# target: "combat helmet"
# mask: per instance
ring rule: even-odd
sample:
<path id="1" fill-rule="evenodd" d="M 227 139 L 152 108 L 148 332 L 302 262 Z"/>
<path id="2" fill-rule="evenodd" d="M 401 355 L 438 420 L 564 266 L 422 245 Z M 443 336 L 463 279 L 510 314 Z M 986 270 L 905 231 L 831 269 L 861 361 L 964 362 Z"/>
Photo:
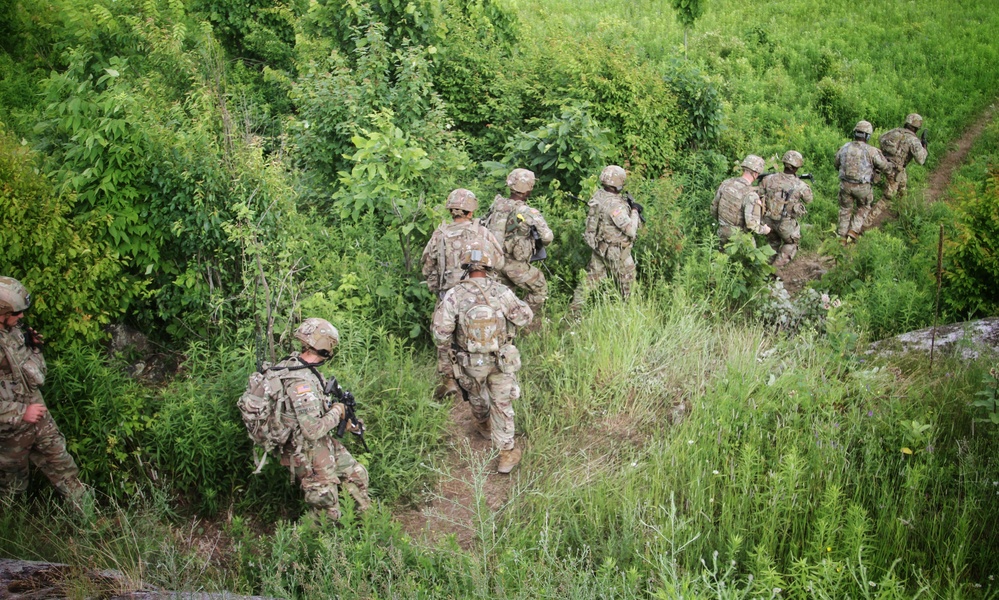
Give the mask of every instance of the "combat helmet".
<path id="1" fill-rule="evenodd" d="M 506 180 L 507 187 L 513 191 L 526 194 L 532 190 L 535 184 L 536 178 L 534 173 L 528 169 L 516 168 L 511 171 Z"/>
<path id="2" fill-rule="evenodd" d="M 793 150 L 789 150 L 783 155 L 782 159 L 782 163 L 790 166 L 794 168 L 800 168 L 803 164 L 803 156 L 798 152 Z"/>
<path id="3" fill-rule="evenodd" d="M 445 206 L 446 209 L 457 209 L 469 212 L 474 212 L 478 206 L 477 199 L 474 193 L 469 190 L 463 188 L 459 188 L 452 191 L 448 196 Z"/>
<path id="4" fill-rule="evenodd" d="M 918 113 L 912 113 L 906 116 L 905 125 L 911 126 L 917 129 L 921 128 L 923 123 L 923 118 Z"/>
<path id="5" fill-rule="evenodd" d="M 329 357 L 339 342 L 339 335 L 337 329 L 330 323 L 324 319 L 312 317 L 303 321 L 295 331 L 294 337 L 323 357 Z"/>
<path id="6" fill-rule="evenodd" d="M 854 133 L 863 133 L 869 136 L 873 133 L 873 127 L 871 123 L 865 120 L 860 120 L 854 128 Z"/>
<path id="7" fill-rule="evenodd" d="M 766 164 L 764 159 L 756 155 L 749 154 L 745 158 L 740 165 L 744 168 L 759 174 L 763 173 L 766 169 Z"/>
<path id="8" fill-rule="evenodd" d="M 626 172 L 622 167 L 615 165 L 611 165 L 604 168 L 600 175 L 599 180 L 602 185 L 618 189 L 619 190 L 623 189 L 626 177 Z"/>
<path id="9" fill-rule="evenodd" d="M 22 283 L 15 279 L 10 277 L 0 277 L 0 316 L 23 312 L 29 308 L 31 304 L 31 298 L 30 294 Z"/>
<path id="10" fill-rule="evenodd" d="M 477 240 L 471 243 L 465 248 L 460 257 L 459 262 L 462 269 L 466 269 L 470 271 L 482 271 L 492 269 L 495 264 L 495 256 Z"/>

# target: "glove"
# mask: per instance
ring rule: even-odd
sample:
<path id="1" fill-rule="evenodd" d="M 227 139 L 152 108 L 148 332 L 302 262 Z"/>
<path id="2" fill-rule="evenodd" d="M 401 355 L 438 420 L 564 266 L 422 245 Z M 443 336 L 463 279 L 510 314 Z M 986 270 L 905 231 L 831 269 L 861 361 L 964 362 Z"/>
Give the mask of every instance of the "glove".
<path id="1" fill-rule="evenodd" d="M 339 402 L 336 402 L 331 405 L 328 412 L 332 412 L 338 409 L 341 420 L 346 414 L 346 408 L 344 404 Z"/>
<path id="2" fill-rule="evenodd" d="M 34 348 L 41 348 L 44 344 L 44 337 L 31 327 L 25 327 L 25 336 L 28 346 Z"/>
<path id="3" fill-rule="evenodd" d="M 346 428 L 346 432 L 347 431 L 351 433 L 363 432 L 364 428 L 363 421 L 357 419 L 356 425 L 354 422 L 348 421 Z"/>

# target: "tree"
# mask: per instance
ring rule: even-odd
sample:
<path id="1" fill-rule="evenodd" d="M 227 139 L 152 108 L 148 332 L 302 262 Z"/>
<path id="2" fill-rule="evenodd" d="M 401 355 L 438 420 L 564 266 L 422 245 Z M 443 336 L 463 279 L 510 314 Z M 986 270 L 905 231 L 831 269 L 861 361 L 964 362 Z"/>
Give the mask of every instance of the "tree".
<path id="1" fill-rule="evenodd" d="M 687 52 L 687 37 L 688 30 L 703 13 L 704 9 L 704 0 L 672 0 L 673 6 L 677 13 L 677 20 L 684 26 L 684 43 L 685 59 Z"/>

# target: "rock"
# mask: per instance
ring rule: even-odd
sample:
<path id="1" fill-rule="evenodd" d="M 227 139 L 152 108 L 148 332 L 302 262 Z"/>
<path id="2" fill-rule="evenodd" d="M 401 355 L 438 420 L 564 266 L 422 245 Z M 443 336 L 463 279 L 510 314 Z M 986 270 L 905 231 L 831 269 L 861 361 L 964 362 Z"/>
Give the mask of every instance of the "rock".
<path id="1" fill-rule="evenodd" d="M 976 359 L 983 353 L 999 353 L 999 316 L 979 320 L 938 326 L 934 343 L 932 327 L 909 332 L 873 343 L 868 352 L 884 355 L 902 354 L 912 352 L 930 352 L 931 345 L 935 346 L 935 352 L 945 355 L 955 355 L 965 359 Z"/>
<path id="2" fill-rule="evenodd" d="M 140 356 L 144 356 L 149 353 L 150 347 L 148 337 L 142 333 L 122 323 L 116 323 L 109 326 L 107 329 L 111 336 L 109 351 L 112 356 L 117 356 L 130 348 Z"/>

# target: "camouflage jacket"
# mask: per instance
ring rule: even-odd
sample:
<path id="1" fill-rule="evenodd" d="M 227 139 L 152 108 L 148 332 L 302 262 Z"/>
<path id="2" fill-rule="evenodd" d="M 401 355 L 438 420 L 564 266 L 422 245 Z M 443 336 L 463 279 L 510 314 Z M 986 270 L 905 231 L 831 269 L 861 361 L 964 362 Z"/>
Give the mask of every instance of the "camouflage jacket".
<path id="1" fill-rule="evenodd" d="M 431 291 L 439 295 L 454 287 L 461 279 L 463 273 L 460 264 L 460 257 L 473 240 L 478 240 L 483 246 L 492 249 L 495 270 L 502 269 L 504 261 L 503 248 L 494 235 L 475 218 L 469 222 L 455 223 L 444 223 L 435 230 L 424 250 L 421 259 L 423 275 Z"/>
<path id="2" fill-rule="evenodd" d="M 39 389 L 44 383 L 47 372 L 47 367 L 40 350 L 31 348 L 26 345 L 24 332 L 19 326 L 8 330 L 0 325 L 0 427 L 18 425 L 23 421 L 23 417 L 28 404 L 44 402 Z"/>
<path id="3" fill-rule="evenodd" d="M 528 262 L 535 252 L 535 242 L 532 236 L 532 227 L 537 230 L 539 239 L 543 246 L 547 246 L 553 241 L 554 235 L 539 211 L 529 206 L 523 201 L 511 200 L 511 207 L 507 215 L 504 229 L 501 236 L 496 236 L 501 242 L 504 248 L 506 259 L 521 262 Z"/>
<path id="4" fill-rule="evenodd" d="M 925 163 L 928 153 L 915 133 L 903 126 L 889 131 L 879 137 L 878 143 L 883 156 L 897 168 L 905 168 L 913 158 L 920 165 Z"/>
<path id="5" fill-rule="evenodd" d="M 889 163 L 878 149 L 861 141 L 852 141 L 842 146 L 835 156 L 834 165 L 839 171 L 839 179 L 843 182 L 858 184 L 871 184 L 875 172 L 887 172 L 890 167 Z"/>
<path id="6" fill-rule="evenodd" d="M 809 186 L 795 175 L 787 173 L 776 173 L 765 177 L 759 186 L 759 191 L 763 196 L 766 216 L 776 221 L 786 218 L 797 218 L 807 213 L 805 206 L 813 201 L 813 193 Z"/>
<path id="7" fill-rule="evenodd" d="M 295 370 L 288 370 L 280 375 L 282 400 L 293 409 L 297 425 L 293 434 L 292 442 L 299 446 L 318 441 L 335 429 L 344 416 L 339 408 L 326 410 L 327 397 L 324 393 L 325 382 L 308 368 L 297 368 L 303 365 L 297 352 L 271 368 L 276 371 L 283 367 L 290 367 Z"/>
<path id="8" fill-rule="evenodd" d="M 533 313 L 530 307 L 503 284 L 487 278 L 470 278 L 461 282 L 447 293 L 433 314 L 432 335 L 437 347 L 450 347 L 453 340 L 462 351 L 468 350 L 466 339 L 469 332 L 463 329 L 461 316 L 474 306 L 487 303 L 506 320 L 507 331 L 498 333 L 504 338 L 499 344 L 507 343 L 513 336 L 516 327 L 522 327 L 530 323 L 533 318 Z"/>
<path id="9" fill-rule="evenodd" d="M 762 234 L 764 206 L 762 200 L 749 182 L 740 176 L 725 180 L 719 187 L 711 206 L 711 214 L 721 228 L 737 228 L 755 233 Z"/>
<path id="10" fill-rule="evenodd" d="M 640 222 L 640 216 L 636 210 L 632 210 L 622 194 L 610 192 L 603 189 L 598 189 L 588 202 L 589 209 L 584 234 L 584 240 L 592 248 L 599 251 L 599 246 L 613 246 L 630 247 L 635 240 Z"/>

